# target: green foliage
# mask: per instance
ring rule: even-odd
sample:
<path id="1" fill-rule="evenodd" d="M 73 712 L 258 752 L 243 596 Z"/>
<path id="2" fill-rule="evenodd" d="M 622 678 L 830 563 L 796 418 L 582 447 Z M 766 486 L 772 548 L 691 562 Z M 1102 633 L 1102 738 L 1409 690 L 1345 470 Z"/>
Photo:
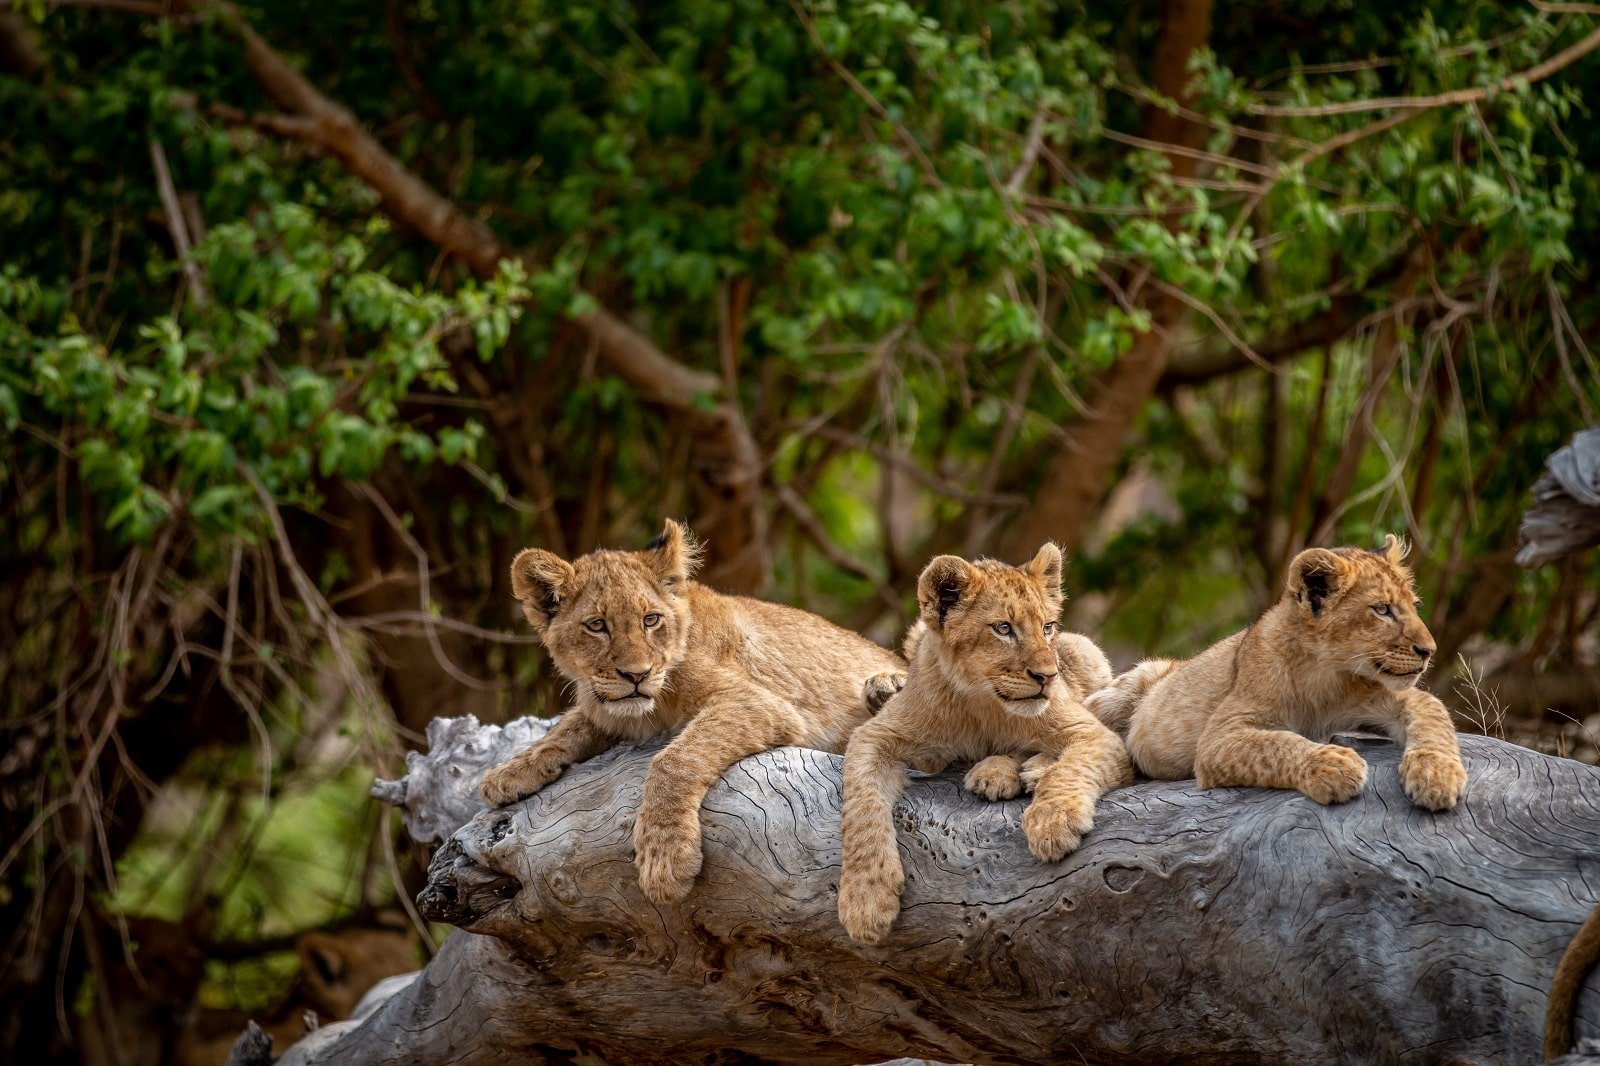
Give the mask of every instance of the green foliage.
<path id="1" fill-rule="evenodd" d="M 226 23 L 205 17 L 150 18 L 82 5 L 21 4 L 50 63 L 41 81 L 1 76 L 0 422 L 9 442 L 0 469 L 9 727 L 70 716 L 69 746 L 45 748 L 32 798 L 76 782 L 99 721 L 225 752 L 217 779 L 242 776 L 264 734 L 280 806 L 326 829 L 338 810 L 294 792 L 292 748 L 304 724 L 284 710 L 327 672 L 343 671 L 364 711 L 403 704 L 427 666 L 429 699 L 475 692 L 462 676 L 503 683 L 485 713 L 544 708 L 560 694 L 538 654 L 489 640 L 512 626 L 504 564 L 517 547 L 640 543 L 666 514 L 699 518 L 704 414 L 731 400 L 751 428 L 762 477 L 795 490 L 817 521 L 804 524 L 766 492 L 773 594 L 891 638 L 928 552 L 997 547 L 1040 489 L 1095 384 L 1153 330 L 1165 331 L 1172 365 L 1223 364 L 1214 380 L 1183 391 L 1158 382 L 1122 458 L 1152 496 L 1076 553 L 1068 582 L 1119 657 L 1189 651 L 1238 626 L 1276 593 L 1282 554 L 1322 518 L 1347 542 L 1407 530 L 1435 622 L 1463 614 L 1511 544 L 1521 505 L 1545 455 L 1600 412 L 1594 277 L 1600 228 L 1594 55 L 1539 81 L 1509 80 L 1593 32 L 1595 16 L 1477 0 L 1453 5 L 1311 1 L 1219 7 L 1182 110 L 1149 85 L 1163 4 L 1041 0 L 1007 3 L 476 0 L 393 5 L 244 2 L 250 24 L 424 181 L 517 254 L 485 281 L 403 226 L 333 151 L 308 148 L 254 80 Z M 1565 575 L 1518 575 L 1505 603 L 1464 634 L 1543 662 L 1571 660 L 1595 625 L 1582 565 Z M 732 386 L 672 414 L 618 375 L 574 322 L 606 309 L 670 358 Z M 315 897 L 343 906 L 338 877 L 298 890 L 274 873 L 308 860 L 288 820 L 254 807 L 275 856 L 222 903 L 229 931 L 281 927 Z M 1407 346 L 1378 399 L 1349 493 L 1323 499 L 1388 329 Z M 162 877 L 176 843 L 154 832 L 131 851 L 123 882 L 142 891 Z M 195 249 L 181 262 L 150 157 L 162 148 Z M 1199 126 L 1192 157 L 1145 139 L 1152 114 L 1184 115 Z M 1340 106 L 1466 89 L 1483 97 L 1446 107 Z M 482 629 L 404 633 L 382 648 L 404 610 Z M 218 788 L 178 758 L 165 769 L 213 811 Z M 211 668 L 238 722 L 185 715 L 214 697 Z M 0 870 L 0 904 L 25 897 L 33 873 Z M 105 685 L 73 685 L 64 657 Z M 428 559 L 428 603 L 408 579 Z M 1276 354 L 1269 373 L 1239 350 Z"/>
<path id="2" fill-rule="evenodd" d="M 218 225 L 195 252 L 214 299 L 181 322 L 170 314 L 121 326 L 132 342 L 114 349 L 83 330 L 62 286 L 47 288 L 9 265 L 0 280 L 0 398 L 10 430 L 24 422 L 59 445 L 75 463 L 115 542 L 143 543 L 172 515 L 185 515 L 205 537 L 258 536 L 267 528 L 267 500 L 314 508 L 325 478 L 368 479 L 390 456 L 421 469 L 436 461 L 452 464 L 473 458 L 484 428 L 477 420 L 429 432 L 400 417 L 399 405 L 417 383 L 453 390 L 439 344 L 452 331 L 470 331 L 485 359 L 504 345 L 527 291 L 520 270 L 510 263 L 489 286 L 468 285 L 452 296 L 403 287 L 381 272 L 362 270 L 368 244 L 381 230 L 339 236 L 301 205 L 281 204 L 249 221 Z"/>

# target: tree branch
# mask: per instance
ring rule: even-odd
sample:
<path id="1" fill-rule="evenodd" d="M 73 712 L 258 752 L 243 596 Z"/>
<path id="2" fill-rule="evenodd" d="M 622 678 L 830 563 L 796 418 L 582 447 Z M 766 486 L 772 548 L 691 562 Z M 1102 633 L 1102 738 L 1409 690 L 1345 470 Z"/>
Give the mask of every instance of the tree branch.
<path id="1" fill-rule="evenodd" d="M 191 257 L 192 246 L 186 222 L 172 178 L 164 149 L 158 140 L 152 138 L 148 143 L 159 194 L 169 231 L 174 243 L 175 255 L 181 266 L 190 296 L 197 307 L 204 307 L 208 302 L 208 296 L 199 265 Z"/>
<path id="2" fill-rule="evenodd" d="M 1305 542 L 1307 546 L 1323 544 L 1331 535 L 1344 503 L 1355 483 L 1362 455 L 1376 430 L 1376 414 L 1385 389 L 1409 346 L 1401 327 L 1401 313 L 1382 318 L 1373 339 L 1367 383 L 1351 419 L 1339 454 L 1314 510 Z M 1396 305 L 1403 305 L 1422 282 L 1425 267 L 1431 262 L 1431 251 L 1423 243 L 1411 254 L 1395 292 Z"/>
<path id="3" fill-rule="evenodd" d="M 600 308 L 569 319 L 601 358 L 646 399 L 672 409 L 686 422 L 697 452 L 692 466 L 703 511 L 695 523 L 712 550 L 707 580 L 735 591 L 753 591 L 765 584 L 768 568 L 764 545 L 765 519 L 760 500 L 761 457 L 732 396 L 725 395 L 718 375 L 682 364 L 661 351 L 650 339 L 611 312 Z M 341 105 L 322 94 L 258 34 L 232 4 L 216 2 L 210 5 L 240 38 L 245 61 L 265 92 L 288 112 L 293 124 L 273 123 L 270 128 L 325 151 L 377 193 L 384 212 L 465 263 L 480 277 L 492 277 L 504 258 L 526 258 L 504 244 L 486 224 L 472 218 L 401 164 Z"/>
<path id="4" fill-rule="evenodd" d="M 1584 38 L 1533 67 L 1504 77 L 1490 85 L 1427 96 L 1405 97 L 1386 97 L 1318 105 L 1292 106 L 1252 105 L 1246 110 L 1255 115 L 1283 117 L 1321 117 L 1397 109 L 1419 111 L 1483 101 L 1492 95 L 1543 80 L 1562 70 L 1600 46 L 1600 29 L 1596 29 Z"/>
<path id="5" fill-rule="evenodd" d="M 1002 543 L 1006 557 L 1023 558 L 1047 538 L 1071 551 L 1083 542 L 1112 478 L 1123 445 L 1166 368 L 1173 331 L 1186 305 L 1170 292 L 1153 288 L 1143 307 L 1151 317 L 1151 328 L 1135 336 L 1131 348 L 1089 384 L 1084 412 L 1067 427 L 1064 443 L 1048 462 L 1031 506 L 1012 527 Z M 1155 90 L 1162 99 L 1175 101 L 1181 111 L 1189 103 L 1190 60 L 1209 40 L 1212 0 L 1163 0 L 1161 26 L 1154 54 Z M 1168 146 L 1169 174 L 1178 179 L 1192 178 L 1197 164 L 1194 150 L 1205 127 L 1154 103 L 1147 107 L 1142 134 L 1145 141 Z"/>
<path id="6" fill-rule="evenodd" d="M 1297 323 L 1280 333 L 1254 343 L 1250 353 L 1233 344 L 1206 348 L 1191 347 L 1174 352 L 1158 386 L 1160 392 L 1169 392 L 1178 387 L 1203 385 L 1217 378 L 1263 366 L 1275 366 L 1311 350 L 1334 344 L 1373 326 L 1384 316 L 1395 313 L 1395 306 L 1364 313 L 1362 302 L 1336 285 L 1330 291 L 1331 305 L 1320 314 Z M 1405 256 L 1399 256 L 1366 278 L 1362 288 L 1366 291 L 1381 291 L 1403 275 L 1406 263 Z"/>

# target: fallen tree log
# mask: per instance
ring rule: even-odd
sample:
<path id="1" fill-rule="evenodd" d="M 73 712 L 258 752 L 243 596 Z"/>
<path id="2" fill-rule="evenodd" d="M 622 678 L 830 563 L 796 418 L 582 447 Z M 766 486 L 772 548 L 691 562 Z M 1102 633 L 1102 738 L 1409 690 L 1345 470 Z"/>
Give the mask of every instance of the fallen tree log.
<path id="1" fill-rule="evenodd" d="M 1108 794 L 1080 851 L 1053 865 L 1030 856 L 1019 823 L 1023 800 L 989 804 L 960 791 L 956 772 L 913 782 L 895 813 L 907 874 L 903 914 L 882 946 L 852 944 L 836 921 L 840 757 L 789 747 L 742 761 L 710 792 L 703 809 L 705 867 L 691 895 L 675 907 L 647 903 L 634 880 L 629 830 L 652 745 L 625 746 L 574 769 L 529 801 L 472 815 L 436 854 L 420 903 L 431 917 L 460 926 L 420 977 L 357 1020 L 324 1028 L 289 1050 L 282 1063 L 496 1063 L 556 1061 L 862 1063 L 909 1054 L 956 1062 L 1532 1062 L 1540 1057 L 1546 988 L 1561 952 L 1600 896 L 1600 769 L 1470 735 L 1461 741 L 1472 782 L 1462 807 L 1439 815 L 1415 809 L 1400 792 L 1394 744 L 1347 738 L 1370 762 L 1372 783 L 1354 803 L 1324 808 L 1295 793 L 1146 782 Z M 470 807 L 477 772 L 538 730 L 520 723 L 512 736 L 464 722 L 439 723 L 403 783 L 379 784 L 417 830 L 436 835 Z M 1577 1036 L 1600 1039 L 1600 979 L 1592 974 L 1574 1013 Z"/>

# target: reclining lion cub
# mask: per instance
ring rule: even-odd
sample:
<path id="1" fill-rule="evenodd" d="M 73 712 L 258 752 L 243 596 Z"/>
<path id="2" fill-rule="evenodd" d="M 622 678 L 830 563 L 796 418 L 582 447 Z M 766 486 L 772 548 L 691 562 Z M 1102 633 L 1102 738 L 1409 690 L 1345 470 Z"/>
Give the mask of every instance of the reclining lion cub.
<path id="1" fill-rule="evenodd" d="M 1105 653 L 1093 640 L 1084 635 L 1055 628 L 1051 631 L 1050 642 L 1056 654 L 1060 681 L 1071 700 L 1081 703 L 1090 695 L 1112 683 L 1113 672 Z M 1015 754 L 992 755 L 976 763 L 965 776 L 962 787 L 989 800 L 1011 799 L 1025 790 L 1031 792 L 1045 769 L 1054 762 L 1054 758 L 1036 753 L 1030 756 Z M 872 713 L 877 713 L 892 695 L 904 687 L 907 675 L 900 673 L 879 675 L 869 681 L 864 696 Z M 914 660 L 928 626 L 919 617 L 908 629 L 903 638 L 903 654 L 907 661 Z M 923 772 L 939 773 L 953 760 L 930 756 L 912 762 L 913 767 Z"/>
<path id="2" fill-rule="evenodd" d="M 1349 548 L 1305 550 L 1292 561 L 1284 597 L 1253 625 L 1187 661 L 1149 660 L 1089 699 L 1088 707 L 1111 728 L 1126 732 L 1128 749 L 1138 770 L 1156 779 L 1196 778 L 1199 787 L 1256 786 L 1298 790 L 1324 805 L 1350 800 L 1365 786 L 1366 762 L 1350 748 L 1324 743 L 1337 731 L 1375 725 L 1406 748 L 1398 770 L 1404 790 L 1416 805 L 1435 810 L 1452 808 L 1462 796 L 1467 780 L 1453 723 L 1441 700 L 1415 687 L 1436 648 L 1429 631 L 1418 616 L 1411 574 L 1402 564 L 1408 548 L 1391 534 L 1380 551 Z"/>
<path id="3" fill-rule="evenodd" d="M 728 767 L 747 756 L 790 743 L 837 753 L 868 713 L 863 694 L 867 679 L 899 667 L 897 655 L 810 613 L 781 605 L 718 593 L 689 579 L 698 561 L 696 548 L 684 528 L 670 520 L 651 548 L 641 552 L 597 550 L 570 563 L 545 550 L 527 549 L 517 555 L 510 570 L 514 595 L 560 672 L 576 685 L 576 702 L 538 743 L 485 774 L 479 790 L 492 807 L 535 794 L 573 764 L 593 757 L 624 740 L 639 740 L 664 731 L 682 730 L 651 762 L 633 829 L 639 885 L 654 902 L 680 901 L 687 893 L 702 864 L 699 809 L 706 793 Z"/>
<path id="4" fill-rule="evenodd" d="M 1035 797 L 1021 820 L 1031 850 L 1042 859 L 1056 861 L 1074 849 L 1092 826 L 1095 802 L 1105 792 L 1133 779 L 1122 741 L 1081 706 L 1081 681 L 1071 688 L 1061 679 L 1061 663 L 1053 638 L 1062 600 L 1062 557 L 1056 546 L 1048 544 L 1022 569 L 986 559 L 972 564 L 954 556 L 935 557 L 920 576 L 918 594 L 922 628 L 907 643 L 911 659 L 904 688 L 890 697 L 876 717 L 855 731 L 845 754 L 842 823 L 843 866 L 839 895 L 839 918 L 852 939 L 869 943 L 880 941 L 897 917 L 904 876 L 891 816 L 894 803 L 905 786 L 907 765 L 930 768 L 959 759 L 983 759 L 967 777 L 967 788 L 989 795 L 995 779 L 1016 795 L 1017 756 L 1036 756 Z M 1098 648 L 1099 672 L 1110 673 Z"/>

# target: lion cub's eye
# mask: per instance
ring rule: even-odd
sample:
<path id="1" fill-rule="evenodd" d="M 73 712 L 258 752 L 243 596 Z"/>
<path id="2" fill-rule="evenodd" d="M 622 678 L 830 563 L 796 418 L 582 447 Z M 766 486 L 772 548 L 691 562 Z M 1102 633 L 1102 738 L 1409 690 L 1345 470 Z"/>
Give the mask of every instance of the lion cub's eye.
<path id="1" fill-rule="evenodd" d="M 991 627 L 995 633 L 1001 636 L 1009 636 L 1012 632 L 1012 625 L 1008 622 L 999 622 L 991 624 Z"/>
<path id="2" fill-rule="evenodd" d="M 1373 605 L 1372 609 L 1381 617 L 1390 618 L 1394 618 L 1394 613 L 1392 605 L 1385 603 Z"/>
<path id="3" fill-rule="evenodd" d="M 604 619 L 600 618 L 595 618 L 587 621 L 584 624 L 585 629 L 593 633 L 604 633 L 607 629 L 607 625 Z"/>
<path id="4" fill-rule="evenodd" d="M 662 616 L 658 613 L 649 613 L 644 616 L 643 621 L 645 629 L 652 629 L 658 626 L 662 620 Z"/>
<path id="5" fill-rule="evenodd" d="M 1043 627 L 1044 633 L 1047 637 L 1053 635 L 1057 627 L 1057 623 L 1053 622 L 1046 622 Z"/>

